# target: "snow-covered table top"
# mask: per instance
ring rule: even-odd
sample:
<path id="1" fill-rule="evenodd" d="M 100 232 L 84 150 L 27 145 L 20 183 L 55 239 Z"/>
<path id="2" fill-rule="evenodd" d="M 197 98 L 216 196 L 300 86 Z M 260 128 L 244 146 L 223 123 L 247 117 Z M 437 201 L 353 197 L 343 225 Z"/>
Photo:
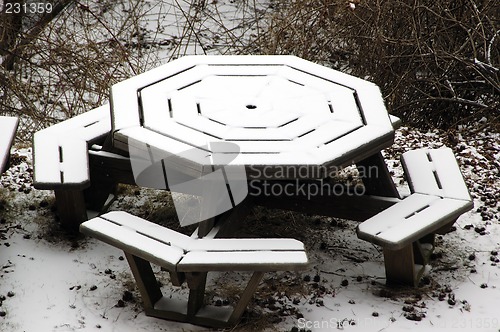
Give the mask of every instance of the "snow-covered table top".
<path id="1" fill-rule="evenodd" d="M 148 145 L 172 155 L 183 155 L 185 171 L 192 175 L 203 174 L 206 167 L 215 162 L 217 154 L 230 155 L 230 165 L 243 165 L 254 170 L 263 167 L 298 166 L 343 166 L 363 159 L 392 144 L 394 130 L 378 87 L 372 83 L 293 56 L 187 56 L 174 61 L 114 85 L 111 91 L 113 141 L 115 146 L 127 152 L 131 146 L 138 148 Z M 272 177 L 273 172 L 268 170 L 265 177 Z M 212 144 L 223 142 L 227 144 Z"/>

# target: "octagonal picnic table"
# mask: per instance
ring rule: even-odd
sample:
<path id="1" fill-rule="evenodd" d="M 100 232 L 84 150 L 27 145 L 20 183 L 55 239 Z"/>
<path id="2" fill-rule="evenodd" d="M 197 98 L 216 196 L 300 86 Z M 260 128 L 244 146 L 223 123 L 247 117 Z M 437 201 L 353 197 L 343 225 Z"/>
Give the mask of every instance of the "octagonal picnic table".
<path id="1" fill-rule="evenodd" d="M 224 324 L 237 321 L 265 271 L 304 269 L 307 261 L 302 243 L 288 239 L 265 241 L 254 239 L 217 242 L 218 238 L 233 237 L 254 204 L 359 221 L 358 237 L 383 247 L 387 282 L 416 285 L 434 247 L 434 234 L 446 231 L 462 213 L 472 208 L 472 202 L 451 149 L 409 151 L 401 157 L 412 195 L 401 200 L 380 151 L 393 144 L 395 128 L 400 120 L 387 114 L 379 88 L 374 84 L 293 56 L 189 56 L 174 61 L 114 85 L 111 90 L 111 103 L 37 133 L 34 138 L 35 186 L 41 189 L 54 189 L 62 218 L 80 226 L 80 230 L 124 250 L 145 302 L 146 311 L 155 316 L 204 324 Z M 182 192 L 186 187 L 178 186 L 167 175 L 173 170 L 203 197 L 198 228 L 188 241 L 184 235 L 133 216 L 113 213 L 84 222 L 89 216 L 88 208 L 102 210 L 117 183 L 129 183 Z M 207 271 L 252 270 L 254 274 L 230 320 L 209 321 L 196 318 L 202 311 Z M 148 262 L 160 263 L 170 271 L 173 285 L 181 285 L 186 278 L 190 289 L 188 305 L 180 310 L 167 309 Z M 337 176 L 344 166 L 354 165 L 358 168 L 363 190 L 359 193 L 348 184 L 337 182 Z M 218 182 L 217 190 L 194 180 L 217 174 L 208 183 Z M 280 187 L 279 192 L 266 189 Z M 234 180 L 244 187 L 233 186 Z M 150 182 L 143 182 L 144 173 Z"/>
<path id="2" fill-rule="evenodd" d="M 114 85 L 111 91 L 112 135 L 113 146 L 125 152 L 135 149 L 146 149 L 152 147 L 173 156 L 182 155 L 178 163 L 181 172 L 197 177 L 210 172 L 218 155 L 232 154 L 230 165 L 244 166 L 248 177 L 254 180 L 291 180 L 300 177 L 310 180 L 323 179 L 332 168 L 339 168 L 355 163 L 360 168 L 376 167 L 378 178 L 372 178 L 362 172 L 366 193 L 380 196 L 399 197 L 379 151 L 393 144 L 394 126 L 399 120 L 387 113 L 379 88 L 372 83 L 293 56 L 187 56 Z M 334 214 L 358 220 L 373 215 L 374 211 L 367 209 L 361 211 L 357 200 L 339 200 L 339 204 L 325 204 L 315 199 L 316 208 L 322 206 L 317 213 L 335 210 Z M 212 142 L 226 142 L 238 145 L 237 151 L 223 149 L 225 145 L 211 145 Z M 204 236 L 213 226 L 213 221 L 201 224 L 199 235 Z M 278 205 L 305 205 L 292 200 L 279 200 Z M 375 206 L 377 212 L 389 205 Z M 269 203 L 275 201 L 272 197 L 263 201 Z M 187 150 L 200 152 L 186 154 Z"/>
<path id="3" fill-rule="evenodd" d="M 207 147 L 210 142 L 233 142 L 240 148 L 231 164 L 245 166 L 250 176 L 259 177 L 265 173 L 266 179 L 278 178 L 282 180 L 281 170 L 283 166 L 296 168 L 312 166 L 343 166 L 361 161 L 379 152 L 393 143 L 394 129 L 377 86 L 364 80 L 347 75 L 293 56 L 193 56 L 182 58 L 112 86 L 111 99 L 113 145 L 128 152 L 130 145 L 145 143 L 173 155 L 195 148 Z M 195 176 L 203 174 L 203 168 L 207 166 L 203 161 L 186 159 L 185 170 Z M 210 154 L 235 153 L 228 151 L 208 151 Z M 317 179 L 325 174 L 316 174 Z"/>

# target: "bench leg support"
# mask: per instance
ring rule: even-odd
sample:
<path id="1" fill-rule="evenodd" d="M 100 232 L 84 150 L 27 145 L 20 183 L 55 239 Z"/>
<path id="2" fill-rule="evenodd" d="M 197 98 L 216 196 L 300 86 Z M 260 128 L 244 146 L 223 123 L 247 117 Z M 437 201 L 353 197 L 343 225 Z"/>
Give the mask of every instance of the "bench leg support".
<path id="1" fill-rule="evenodd" d="M 264 272 L 254 272 L 242 295 L 240 299 L 236 305 L 233 312 L 228 320 L 228 324 L 232 326 L 236 324 L 240 318 L 252 297 L 264 274 Z"/>
<path id="2" fill-rule="evenodd" d="M 193 318 L 201 307 L 203 306 L 204 302 L 205 289 L 207 276 L 207 272 L 195 272 L 193 273 L 187 273 L 186 276 L 188 284 L 189 290 L 190 288 L 189 295 L 187 312 L 188 320 Z"/>
<path id="3" fill-rule="evenodd" d="M 154 309 L 154 305 L 163 295 L 158 285 L 156 277 L 155 277 L 149 262 L 139 257 L 124 252 L 135 279 L 143 300 L 145 309 L 147 310 Z"/>
<path id="4" fill-rule="evenodd" d="M 70 231 L 74 231 L 78 232 L 79 225 L 87 220 L 87 212 L 84 195 L 83 191 L 79 190 L 59 190 L 54 190 L 57 204 L 57 209 L 60 220 L 63 228 L 64 228 Z"/>
<path id="5" fill-rule="evenodd" d="M 107 208 L 106 203 L 108 202 L 110 195 L 115 196 L 117 186 L 116 183 L 100 180 L 96 180 L 92 179 L 92 185 L 84 191 L 85 200 L 87 209 L 94 211 L 100 214 L 104 212 Z"/>
<path id="6" fill-rule="evenodd" d="M 382 154 L 379 152 L 355 164 L 356 165 L 361 176 L 366 189 L 366 194 L 379 196 L 400 198 L 399 194 L 385 163 Z M 376 171 L 376 175 L 372 173 Z"/>
<path id="7" fill-rule="evenodd" d="M 386 276 L 386 283 L 389 285 L 400 285 L 402 284 L 411 286 L 415 286 L 415 267 L 413 250 L 413 246 L 412 244 L 399 250 L 389 250 L 384 248 L 384 257 Z"/>

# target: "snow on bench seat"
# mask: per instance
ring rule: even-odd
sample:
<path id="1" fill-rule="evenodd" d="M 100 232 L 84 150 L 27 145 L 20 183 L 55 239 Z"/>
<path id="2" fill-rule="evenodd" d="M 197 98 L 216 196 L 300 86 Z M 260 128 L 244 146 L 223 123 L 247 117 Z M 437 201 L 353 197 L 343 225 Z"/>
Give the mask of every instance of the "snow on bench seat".
<path id="1" fill-rule="evenodd" d="M 292 239 L 215 239 L 190 237 L 124 212 L 114 212 L 108 213 L 80 224 L 80 231 L 118 248 L 124 251 L 142 297 L 146 315 L 213 327 L 223 327 L 234 326 L 238 321 L 261 280 L 264 273 L 268 271 L 295 270 L 305 269 L 309 264 L 302 242 Z M 234 271 L 252 271 L 253 274 L 235 306 L 227 308 L 216 307 L 205 304 L 204 298 L 207 273 L 211 271 Z M 155 263 L 169 270 L 172 284 L 179 287 L 186 281 L 189 288 L 189 296 L 187 302 L 180 302 L 162 293 L 150 264 Z"/>
<path id="2" fill-rule="evenodd" d="M 187 253 L 178 264 L 177 271 L 182 272 L 215 271 L 270 271 L 293 270 L 301 270 L 305 268 L 308 262 L 307 257 L 304 251 L 267 251 L 263 250 L 247 251 L 234 251 L 230 247 L 223 251 L 192 251 Z"/>
<path id="3" fill-rule="evenodd" d="M 358 237 L 383 247 L 387 281 L 389 283 L 402 283 L 416 285 L 423 272 L 422 266 L 426 264 L 434 245 L 434 234 L 441 231 L 452 224 L 459 216 L 474 206 L 451 149 L 424 149 L 406 152 L 401 157 L 407 179 L 410 185 L 411 195 L 358 225 L 357 230 Z"/>
<path id="4" fill-rule="evenodd" d="M 410 151 L 403 153 L 401 159 L 410 188 L 412 192 L 469 201 L 471 200 L 470 196 L 452 150 L 448 148 L 443 148 L 439 149 L 421 149 Z"/>
<path id="5" fill-rule="evenodd" d="M 463 213 L 471 209 L 473 204 L 459 168 L 453 153 L 448 147 L 440 149 L 422 149 L 405 152 L 401 157 L 412 194 L 410 196 L 362 223 L 358 227 L 358 237 L 394 250 L 399 249 L 420 238 L 433 232 L 456 219 Z"/>
<path id="6" fill-rule="evenodd" d="M 358 237 L 362 239 L 392 250 L 398 250 L 408 245 L 426 235 L 434 232 L 457 218 L 463 213 L 470 209 L 472 203 L 468 201 L 445 198 L 422 194 L 412 194 L 410 196 L 362 223 L 358 227 Z"/>
<path id="7" fill-rule="evenodd" d="M 186 272 L 239 270 L 259 271 L 294 270 L 304 268 L 307 264 L 307 259 L 302 242 L 292 239 L 201 239 L 193 238 L 124 212 L 113 211 L 83 223 L 80 227 L 80 231 L 134 255 L 168 268 L 173 271 Z"/>
<path id="8" fill-rule="evenodd" d="M 109 105 L 107 104 L 59 123 L 35 133 L 33 140 L 34 178 L 34 185 L 37 189 L 84 188 L 89 187 L 89 175 L 88 146 L 96 140 L 102 138 L 110 132 L 111 128 Z"/>
<path id="9" fill-rule="evenodd" d="M 85 222 L 80 225 L 80 231 L 85 234 L 96 238 L 104 242 L 114 246 L 126 252 L 142 258 L 171 270 L 175 270 L 176 265 L 184 255 L 184 250 L 176 246 L 170 244 L 167 240 L 163 241 L 144 235 L 129 227 L 116 224 L 104 218 L 98 217 Z"/>
<path id="10" fill-rule="evenodd" d="M 0 116 L 0 174 L 4 172 L 7 168 L 8 163 L 10 154 L 10 149 L 13 143 L 18 124 L 18 117 Z"/>

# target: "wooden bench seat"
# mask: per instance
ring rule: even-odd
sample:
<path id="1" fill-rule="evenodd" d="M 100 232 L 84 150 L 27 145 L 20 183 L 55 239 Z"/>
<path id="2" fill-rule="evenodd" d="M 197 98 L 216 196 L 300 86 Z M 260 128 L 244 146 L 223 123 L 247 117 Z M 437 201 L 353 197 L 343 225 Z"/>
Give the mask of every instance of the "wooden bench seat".
<path id="1" fill-rule="evenodd" d="M 447 225 L 451 220 L 455 220 L 463 213 L 469 210 L 471 202 L 462 200 L 443 198 L 436 196 L 417 194 L 413 194 L 403 200 L 364 222 L 359 225 L 358 230 L 358 236 L 363 239 L 392 250 L 398 250 L 415 241 Z"/>
<path id="2" fill-rule="evenodd" d="M 100 107 L 59 123 L 35 133 L 33 139 L 34 185 L 36 189 L 54 189 L 65 188 L 84 189 L 90 186 L 89 164 L 88 155 L 89 146 L 100 139 L 105 137 L 111 130 L 109 107 L 107 104 Z"/>
<path id="3" fill-rule="evenodd" d="M 190 237 L 124 212 L 110 212 L 101 216 L 82 223 L 80 227 L 80 231 L 118 248 L 124 251 L 136 280 L 144 302 L 146 314 L 157 317 L 215 327 L 226 327 L 236 324 L 251 298 L 265 271 L 300 270 L 307 268 L 308 260 L 302 242 L 292 239 L 217 239 Z M 207 306 L 203 305 L 206 277 L 206 273 L 211 271 L 252 271 L 253 275 L 234 309 Z M 188 304 L 173 304 L 170 298 L 161 293 L 149 263 L 158 264 L 169 271 L 173 285 L 180 286 L 186 280 L 190 291 Z"/>
<path id="4" fill-rule="evenodd" d="M 445 148 L 433 150 L 425 149 L 406 152 L 402 156 L 402 162 L 411 191 L 411 195 L 358 225 L 357 231 L 358 237 L 383 247 L 387 279 L 387 283 L 404 283 L 414 285 L 419 281 L 434 245 L 434 233 L 442 233 L 450 227 L 459 216 L 473 207 L 473 203 L 451 149 Z"/>
<path id="5" fill-rule="evenodd" d="M 80 223 L 91 217 L 99 214 L 108 203 L 118 182 L 133 183 L 130 162 L 128 157 L 101 150 L 111 130 L 111 119 L 109 103 L 34 133 L 33 141 L 34 187 L 43 190 L 54 190 L 58 209 L 58 214 L 63 226 L 70 230 L 77 231 Z"/>
<path id="6" fill-rule="evenodd" d="M 8 168 L 10 156 L 10 150 L 14 140 L 18 124 L 18 117 L 0 116 L 0 174 L 4 172 Z"/>

